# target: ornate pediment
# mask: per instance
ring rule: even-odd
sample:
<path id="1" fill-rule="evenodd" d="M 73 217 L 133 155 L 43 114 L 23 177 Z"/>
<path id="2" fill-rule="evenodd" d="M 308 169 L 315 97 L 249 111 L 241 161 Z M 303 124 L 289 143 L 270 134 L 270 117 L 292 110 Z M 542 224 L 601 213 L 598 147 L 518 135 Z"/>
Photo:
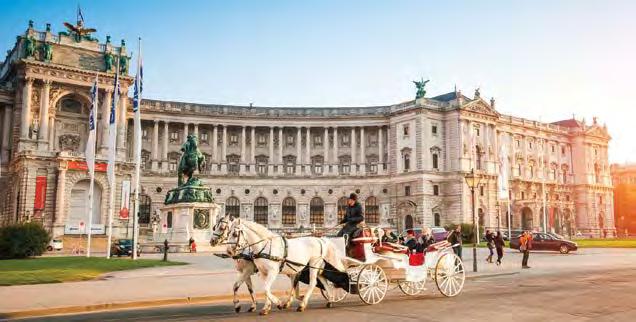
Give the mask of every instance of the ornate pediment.
<path id="1" fill-rule="evenodd" d="M 488 115 L 488 116 L 499 117 L 499 113 L 498 113 L 488 104 L 484 101 L 482 99 L 478 98 L 465 104 L 461 107 L 461 109 L 469 111 L 477 112 L 478 113 Z"/>
<path id="2" fill-rule="evenodd" d="M 609 139 L 611 137 L 610 136 L 606 128 L 598 126 L 592 126 L 584 132 L 586 135 L 600 137 Z"/>

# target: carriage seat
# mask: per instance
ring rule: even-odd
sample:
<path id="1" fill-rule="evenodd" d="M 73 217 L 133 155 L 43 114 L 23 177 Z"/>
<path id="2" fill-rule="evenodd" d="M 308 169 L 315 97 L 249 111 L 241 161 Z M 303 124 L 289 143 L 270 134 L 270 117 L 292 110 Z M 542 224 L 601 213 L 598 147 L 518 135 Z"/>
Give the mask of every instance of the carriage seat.
<path id="1" fill-rule="evenodd" d="M 426 250 L 426 252 L 431 252 L 436 251 L 442 248 L 446 248 L 451 246 L 450 242 L 449 242 L 445 240 L 433 244 L 429 246 Z"/>
<path id="2" fill-rule="evenodd" d="M 407 254 L 408 252 L 408 247 L 394 243 L 386 242 L 382 243 L 379 243 L 374 246 L 373 250 L 377 253 L 391 252 L 392 253 Z"/>

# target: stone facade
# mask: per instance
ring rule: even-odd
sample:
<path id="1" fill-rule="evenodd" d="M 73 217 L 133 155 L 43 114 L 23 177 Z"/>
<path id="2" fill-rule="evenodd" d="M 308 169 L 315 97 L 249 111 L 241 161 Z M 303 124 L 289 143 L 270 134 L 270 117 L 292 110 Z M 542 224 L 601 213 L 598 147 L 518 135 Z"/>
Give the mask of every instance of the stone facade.
<path id="1" fill-rule="evenodd" d="M 614 209 L 616 221 L 616 227 L 618 235 L 634 235 L 636 231 L 636 164 L 615 164 L 611 166 L 612 179 L 614 186 Z"/>
<path id="2" fill-rule="evenodd" d="M 174 187 L 180 146 L 188 134 L 196 134 L 206 158 L 205 170 L 200 176 L 205 184 L 211 187 L 222 211 L 264 223 L 275 229 L 322 228 L 335 226 L 343 212 L 343 199 L 351 192 L 358 192 L 369 223 L 395 226 L 399 229 L 425 224 L 430 226 L 471 221 L 471 197 L 463 176 L 473 168 L 482 178 L 482 185 L 477 189 L 476 206 L 480 224 L 487 227 L 504 226 L 508 201 L 498 202 L 497 185 L 500 168 L 500 145 L 509 141 L 503 153 L 510 163 L 512 227 L 536 229 L 542 226 L 542 195 L 546 195 L 548 228 L 557 232 L 578 230 L 599 235 L 603 228 L 614 234 L 611 181 L 607 153 L 609 137 L 606 127 L 572 119 L 554 123 L 543 123 L 500 114 L 495 108 L 495 102 L 482 99 L 477 91 L 471 99 L 458 90 L 431 98 L 423 98 L 388 106 L 304 108 L 237 106 L 186 103 L 145 99 L 142 103 L 142 226 L 150 226 L 157 209 L 162 206 L 166 191 Z M 126 48 L 42 32 L 29 28 L 19 39 L 0 67 L 0 121 L 2 125 L 0 211 L 2 224 L 26 220 L 41 220 L 58 236 L 85 218 L 84 185 L 88 177 L 83 163 L 87 132 L 89 91 L 96 74 L 100 76 L 97 147 L 98 170 L 96 182 L 101 198 L 95 202 L 99 212 L 94 221 L 106 224 L 109 189 L 103 170 L 107 151 L 105 141 L 114 74 L 106 71 L 101 59 L 106 52 L 126 55 Z M 119 102 L 117 118 L 118 129 L 115 209 L 122 209 L 122 182 L 132 180 L 132 101 L 127 97 Z M 28 36 L 53 46 L 53 60 L 45 61 L 36 56 L 25 58 L 23 46 Z M 124 235 L 129 222 L 116 217 L 114 234 Z M 133 80 L 129 75 L 123 75 L 121 92 L 126 93 Z"/>

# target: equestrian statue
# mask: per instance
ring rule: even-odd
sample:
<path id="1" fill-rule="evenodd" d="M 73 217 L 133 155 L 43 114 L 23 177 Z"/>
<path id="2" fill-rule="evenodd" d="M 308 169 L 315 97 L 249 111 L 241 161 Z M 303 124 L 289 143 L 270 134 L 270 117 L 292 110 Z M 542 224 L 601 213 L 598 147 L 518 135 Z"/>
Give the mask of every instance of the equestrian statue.
<path id="1" fill-rule="evenodd" d="M 178 186 L 180 187 L 185 185 L 194 186 L 200 185 L 199 179 L 193 177 L 194 170 L 197 170 L 201 173 L 204 167 L 205 158 L 199 149 L 196 136 L 192 135 L 188 135 L 186 142 L 182 145 L 181 150 L 183 153 L 180 160 L 178 168 Z M 184 176 L 187 177 L 187 181 L 184 181 Z"/>

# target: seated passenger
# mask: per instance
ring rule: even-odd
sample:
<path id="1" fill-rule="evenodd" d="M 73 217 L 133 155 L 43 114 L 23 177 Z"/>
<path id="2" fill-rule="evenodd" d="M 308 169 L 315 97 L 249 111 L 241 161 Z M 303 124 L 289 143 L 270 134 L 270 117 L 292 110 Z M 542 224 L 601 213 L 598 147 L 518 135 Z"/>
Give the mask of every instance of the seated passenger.
<path id="1" fill-rule="evenodd" d="M 387 242 L 396 243 L 398 242 L 398 236 L 393 232 L 391 228 L 388 228 L 384 229 L 384 234 L 382 237 L 382 242 L 385 243 Z"/>
<path id="2" fill-rule="evenodd" d="M 430 228 L 424 226 L 422 235 L 418 238 L 418 243 L 417 252 L 423 252 L 431 245 L 435 243 L 435 240 L 433 236 Z"/>
<path id="3" fill-rule="evenodd" d="M 412 229 L 408 229 L 407 232 L 406 240 L 404 244 L 404 245 L 408 247 L 410 251 L 418 250 L 417 249 L 418 243 L 416 239 L 415 240 L 414 232 Z"/>

